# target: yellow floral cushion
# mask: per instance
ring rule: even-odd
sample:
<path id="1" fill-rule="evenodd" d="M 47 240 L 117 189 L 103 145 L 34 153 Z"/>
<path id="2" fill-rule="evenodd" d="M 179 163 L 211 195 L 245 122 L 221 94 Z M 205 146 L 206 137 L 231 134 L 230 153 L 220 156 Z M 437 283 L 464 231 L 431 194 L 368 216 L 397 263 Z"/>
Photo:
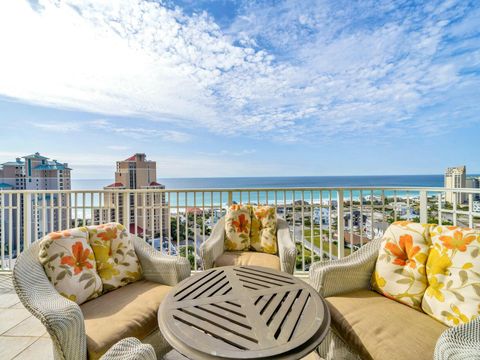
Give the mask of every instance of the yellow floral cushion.
<path id="1" fill-rule="evenodd" d="M 430 225 L 426 224 L 421 224 L 404 221 L 399 221 L 390 225 L 385 232 L 380 248 L 375 270 L 372 277 L 372 287 L 378 292 L 386 296 L 419 310 L 421 309 L 421 304 L 424 293 L 427 286 L 427 278 L 425 268 L 431 242 L 429 234 Z"/>
<path id="2" fill-rule="evenodd" d="M 259 206 L 257 207 L 251 207 L 251 214 L 252 222 L 250 238 L 250 248 L 255 251 L 271 254 L 277 254 L 276 222 L 276 212 L 274 207 L 266 206 Z"/>
<path id="3" fill-rule="evenodd" d="M 227 211 L 225 218 L 225 234 L 224 249 L 228 251 L 238 251 L 245 250 L 249 248 L 250 241 L 249 237 L 250 237 L 251 222 L 250 207 L 243 205 L 231 205 Z"/>
<path id="4" fill-rule="evenodd" d="M 102 282 L 96 271 L 96 265 L 93 251 L 88 242 L 88 230 L 84 227 L 58 232 L 54 232 L 49 234 L 42 239 L 39 244 L 39 259 L 43 266 L 46 274 L 50 281 L 58 292 L 63 296 L 79 304 L 81 304 L 100 295 L 102 291 Z"/>
<path id="5" fill-rule="evenodd" d="M 142 270 L 130 237 L 123 225 L 116 223 L 102 224 L 104 225 L 88 226 L 89 240 L 95 255 L 97 270 L 103 284 L 103 293 L 126 285 L 142 278 Z"/>
<path id="6" fill-rule="evenodd" d="M 422 307 L 424 311 L 445 324 L 451 326 L 466 323 L 478 316 L 480 311 L 480 231 L 452 226 L 437 226 L 431 230 L 432 247 L 426 266 L 429 285 L 423 298 Z"/>
<path id="7" fill-rule="evenodd" d="M 254 249 L 260 246 L 260 237 L 261 223 L 260 219 L 255 215 L 256 206 L 248 205 L 250 211 L 251 219 L 250 241 L 250 249 Z"/>

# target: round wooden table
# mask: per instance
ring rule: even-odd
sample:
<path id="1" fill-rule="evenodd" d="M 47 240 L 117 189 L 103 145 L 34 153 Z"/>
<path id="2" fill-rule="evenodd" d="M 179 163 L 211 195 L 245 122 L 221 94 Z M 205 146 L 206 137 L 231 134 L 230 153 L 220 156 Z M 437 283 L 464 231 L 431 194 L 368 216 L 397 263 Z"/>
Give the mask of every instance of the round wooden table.
<path id="1" fill-rule="evenodd" d="M 195 275 L 179 283 L 161 303 L 158 315 L 159 327 L 166 340 L 180 353 L 191 359 L 299 359 L 314 350 L 326 336 L 330 325 L 330 314 L 324 301 L 314 289 L 302 280 L 285 273 L 262 267 L 240 266 L 215 268 Z"/>

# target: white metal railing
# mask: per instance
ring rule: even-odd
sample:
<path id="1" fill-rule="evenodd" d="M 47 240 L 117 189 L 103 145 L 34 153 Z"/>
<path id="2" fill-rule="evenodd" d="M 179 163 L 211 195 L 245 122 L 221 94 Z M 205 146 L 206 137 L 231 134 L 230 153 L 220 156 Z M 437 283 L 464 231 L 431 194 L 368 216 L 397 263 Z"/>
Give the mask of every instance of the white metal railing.
<path id="1" fill-rule="evenodd" d="M 398 220 L 407 220 L 472 227 L 480 227 L 480 189 L 469 189 L 364 187 L 352 188 L 193 189 L 183 190 L 155 189 L 129 190 L 90 190 L 0 191 L 0 270 L 11 270 L 18 254 L 31 244 L 50 232 L 79 226 L 116 221 L 124 224 L 130 232 L 142 238 L 164 253 L 188 257 L 194 270 L 202 268 L 198 253 L 199 247 L 208 237 L 214 224 L 224 215 L 230 203 L 268 204 L 276 208 L 278 215 L 286 219 L 298 248 L 297 272 L 307 271 L 313 260 L 341 258 L 348 255 L 373 239 L 382 235 L 389 223 Z"/>

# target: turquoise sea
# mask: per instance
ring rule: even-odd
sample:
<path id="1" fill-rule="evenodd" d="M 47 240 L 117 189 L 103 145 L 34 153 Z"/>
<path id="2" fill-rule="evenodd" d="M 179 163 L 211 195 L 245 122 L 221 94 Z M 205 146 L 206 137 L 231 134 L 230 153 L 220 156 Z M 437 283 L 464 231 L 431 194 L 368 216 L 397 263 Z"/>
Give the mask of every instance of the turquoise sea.
<path id="1" fill-rule="evenodd" d="M 382 187 L 386 186 L 401 187 L 443 187 L 443 175 L 391 175 L 389 176 L 316 176 L 294 177 L 235 177 L 213 178 L 159 178 L 158 181 L 166 186 L 167 189 L 200 189 L 233 188 L 237 189 L 242 188 L 283 188 L 306 187 L 356 187 L 369 186 Z M 72 179 L 72 190 L 100 190 L 105 186 L 112 183 L 114 179 Z"/>
<path id="2" fill-rule="evenodd" d="M 346 187 L 439 187 L 443 187 L 443 175 L 403 175 L 399 176 L 322 176 L 300 177 L 240 177 L 218 178 L 159 178 L 157 181 L 165 185 L 167 190 L 184 190 L 179 193 L 167 194 L 167 203 L 172 207 L 183 207 L 219 205 L 227 203 L 228 195 L 226 191 L 202 191 L 202 189 L 263 189 Z M 254 191 L 233 192 L 232 201 L 239 203 L 268 203 L 289 204 L 293 202 L 302 200 L 315 203 L 323 202 L 337 199 L 337 193 L 333 191 L 263 191 Z M 386 190 L 385 192 L 364 190 L 360 195 L 360 191 L 345 192 L 344 197 L 347 201 L 351 196 L 354 201 L 361 197 L 368 197 L 372 195 L 376 197 L 384 196 L 411 197 L 418 196 L 418 192 L 396 191 Z M 105 186 L 112 183 L 114 179 L 72 179 L 72 190 L 100 190 Z M 195 192 L 187 190 L 200 190 Z"/>

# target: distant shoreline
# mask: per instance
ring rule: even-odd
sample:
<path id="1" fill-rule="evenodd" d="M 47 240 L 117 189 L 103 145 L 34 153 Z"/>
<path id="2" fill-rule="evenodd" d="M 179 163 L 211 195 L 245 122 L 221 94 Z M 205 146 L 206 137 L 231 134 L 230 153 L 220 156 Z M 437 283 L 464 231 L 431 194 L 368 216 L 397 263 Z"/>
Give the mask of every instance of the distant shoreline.
<path id="1" fill-rule="evenodd" d="M 279 177 L 225 177 L 191 178 L 157 178 L 158 182 L 165 185 L 167 189 L 200 189 L 233 188 L 285 188 L 308 187 L 360 187 L 364 186 L 383 187 L 444 187 L 444 175 L 382 175 L 366 176 L 360 175 L 358 176 L 307 176 L 289 177 L 285 176 Z M 72 178 L 72 190 L 99 190 L 113 182 L 113 179 L 78 179 Z"/>

